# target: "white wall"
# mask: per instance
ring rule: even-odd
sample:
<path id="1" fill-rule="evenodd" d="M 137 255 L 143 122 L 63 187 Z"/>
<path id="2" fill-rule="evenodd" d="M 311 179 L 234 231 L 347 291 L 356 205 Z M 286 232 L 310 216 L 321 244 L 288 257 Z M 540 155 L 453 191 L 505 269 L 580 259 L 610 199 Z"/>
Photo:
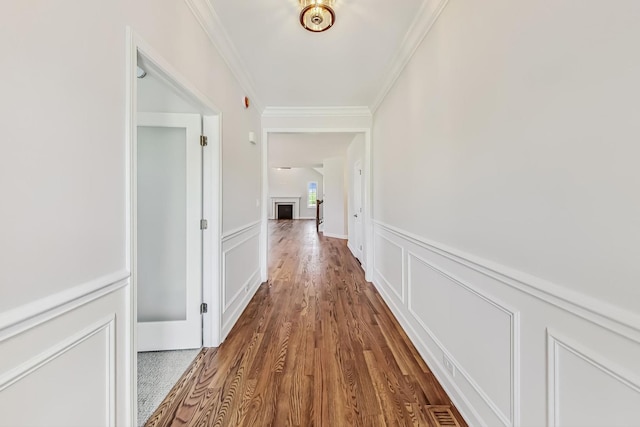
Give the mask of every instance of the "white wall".
<path id="1" fill-rule="evenodd" d="M 245 111 L 240 101 L 245 94 L 184 1 L 119 0 L 98 2 L 32 0 L 3 4 L 0 40 L 3 62 L 0 82 L 3 152 L 0 158 L 0 189 L 6 209 L 0 209 L 0 327 L 0 400 L 4 424 L 19 425 L 30 422 L 23 405 L 57 404 L 65 411 L 48 414 L 47 418 L 33 423 L 50 425 L 74 423 L 68 416 L 76 410 L 63 405 L 74 399 L 54 399 L 77 390 L 84 390 L 82 400 L 87 409 L 102 405 L 101 419 L 80 411 L 77 424 L 109 424 L 109 416 L 118 426 L 133 423 L 128 388 L 130 383 L 128 333 L 130 329 L 126 223 L 126 81 L 126 28 L 130 27 L 204 95 L 214 101 L 223 114 L 223 232 L 228 233 L 258 220 L 261 214 L 255 200 L 260 197 L 260 146 L 247 143 L 247 131 L 260 129 L 260 113 L 253 108 Z M 69 355 L 56 359 L 55 372 L 71 380 L 62 384 L 50 381 L 49 370 L 29 368 L 49 354 Z M 78 378 L 76 350 L 83 355 L 100 353 L 103 360 L 85 368 L 91 375 Z M 23 389 L 26 379 L 12 382 L 16 372 L 27 374 L 29 388 Z M 100 368 L 99 383 L 83 387 L 94 375 Z M 109 322 L 108 317 L 116 314 L 118 322 Z"/>
<path id="2" fill-rule="evenodd" d="M 612 8 L 595 1 L 484 2 L 450 1 L 374 116 L 373 138 L 375 282 L 432 368 L 473 425 L 519 425 L 553 425 L 635 425 L 640 395 L 640 255 L 639 140 L 640 57 L 634 54 L 639 36 L 640 3 L 620 0 Z M 596 405 L 591 395 L 595 389 L 615 402 L 616 420 L 608 420 L 612 405 Z M 447 374 L 443 361 L 445 354 L 453 361 L 457 375 Z"/>
<path id="3" fill-rule="evenodd" d="M 270 168 L 268 181 L 269 183 L 269 193 L 270 197 L 300 197 L 300 202 L 299 206 L 300 214 L 300 219 L 315 219 L 316 215 L 316 207 L 308 208 L 307 199 L 307 186 L 309 182 L 317 182 L 318 186 L 318 199 L 322 199 L 322 186 L 323 176 L 312 168 L 296 168 L 281 170 L 274 168 Z M 274 218 L 273 206 L 268 206 L 270 218 Z"/>
<path id="4" fill-rule="evenodd" d="M 324 225 L 323 232 L 325 236 L 347 239 L 347 200 L 345 170 L 346 160 L 343 156 L 323 160 L 324 179 L 323 198 L 323 213 Z"/>
<path id="5" fill-rule="evenodd" d="M 347 150 L 346 172 L 347 180 L 346 186 L 347 190 L 347 222 L 349 246 L 355 257 L 355 249 L 353 245 L 355 244 L 355 239 L 354 214 L 356 214 L 354 207 L 354 169 L 357 162 L 360 162 L 361 168 L 364 168 L 365 141 L 364 134 L 356 134 L 353 140 Z M 362 203 L 364 203 L 364 187 L 361 188 L 362 198 Z M 362 212 L 358 214 L 362 216 Z"/>

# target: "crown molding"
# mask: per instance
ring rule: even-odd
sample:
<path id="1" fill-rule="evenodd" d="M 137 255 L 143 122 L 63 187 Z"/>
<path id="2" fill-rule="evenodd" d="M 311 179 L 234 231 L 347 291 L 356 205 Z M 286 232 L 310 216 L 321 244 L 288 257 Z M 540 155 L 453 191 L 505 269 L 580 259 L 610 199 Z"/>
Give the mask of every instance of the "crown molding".
<path id="1" fill-rule="evenodd" d="M 450 0 L 424 0 L 415 18 L 405 36 L 398 51 L 397 51 L 389 65 L 379 92 L 371 106 L 371 112 L 375 113 L 407 65 L 414 55 L 418 47 L 428 34 L 431 29 Z"/>
<path id="2" fill-rule="evenodd" d="M 263 111 L 263 107 L 255 91 L 253 81 L 229 36 L 225 30 L 222 22 L 208 0 L 184 0 L 207 35 L 213 45 L 218 51 L 243 89 L 251 100 L 253 105 L 259 112 Z"/>
<path id="3" fill-rule="evenodd" d="M 371 112 L 369 108 L 365 106 L 347 106 L 343 107 L 267 107 L 263 112 L 262 117 L 265 118 L 302 117 L 306 118 L 325 117 L 371 117 Z"/>

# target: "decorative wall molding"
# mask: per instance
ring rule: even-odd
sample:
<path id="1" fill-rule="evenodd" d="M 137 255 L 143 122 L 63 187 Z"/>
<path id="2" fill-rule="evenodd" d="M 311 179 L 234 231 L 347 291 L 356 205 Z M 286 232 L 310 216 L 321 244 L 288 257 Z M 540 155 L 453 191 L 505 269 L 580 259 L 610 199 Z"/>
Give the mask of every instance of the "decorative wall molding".
<path id="1" fill-rule="evenodd" d="M 82 284 L 40 299 L 0 314 L 0 342 L 9 338 L 82 306 L 128 285 L 130 275 L 128 271 L 118 271 Z"/>
<path id="2" fill-rule="evenodd" d="M 108 365 L 107 369 L 108 401 L 106 405 L 108 409 L 108 425 L 112 427 L 116 425 L 116 389 L 115 391 L 116 378 L 115 314 L 112 314 L 79 332 L 51 347 L 0 376 L 0 392 L 4 390 L 26 377 L 32 374 L 61 356 L 75 348 L 92 337 L 104 331 L 107 335 L 108 356 L 107 354 Z"/>
<path id="3" fill-rule="evenodd" d="M 548 413 L 548 427 L 560 426 L 559 413 L 560 406 L 559 397 L 559 382 L 561 373 L 559 361 L 559 351 L 563 349 L 569 352 L 615 380 L 623 384 L 640 395 L 640 379 L 586 347 L 548 328 L 546 332 L 547 338 L 547 359 L 548 379 L 547 383 Z"/>
<path id="4" fill-rule="evenodd" d="M 263 112 L 263 106 L 260 101 L 254 88 L 253 81 L 247 70 L 235 46 L 228 35 L 221 20 L 208 0 L 184 0 L 192 12 L 214 46 L 223 58 L 243 89 L 251 99 L 252 103 L 259 112 Z"/>
<path id="5" fill-rule="evenodd" d="M 227 297 L 226 293 L 227 283 L 226 275 L 227 271 L 227 259 L 228 255 L 232 253 L 240 247 L 247 243 L 251 240 L 255 238 L 259 239 L 259 231 L 257 231 L 237 242 L 233 245 L 228 248 L 225 248 L 222 253 L 222 291 L 223 311 L 224 314 L 230 306 L 237 298 L 238 294 L 246 288 L 246 282 L 242 287 L 230 301 L 227 301 Z M 259 265 L 258 260 L 254 260 L 256 261 L 257 269 L 259 272 Z M 252 276 L 250 276 L 247 282 L 251 279 Z M 256 244 L 259 245 L 258 241 Z"/>
<path id="6" fill-rule="evenodd" d="M 414 20 L 404 38 L 399 49 L 391 61 L 380 90 L 371 106 L 371 111 L 375 113 L 407 65 L 414 55 L 418 47 L 428 34 L 431 29 L 448 3 L 448 0 L 424 0 Z"/>
<path id="7" fill-rule="evenodd" d="M 223 235 L 221 239 L 223 243 L 228 241 L 255 228 L 258 228 L 261 224 L 261 220 L 256 221 L 241 227 L 231 230 Z"/>
<path id="8" fill-rule="evenodd" d="M 480 291 L 468 283 L 444 271 L 444 270 L 414 253 L 409 250 L 408 259 L 409 280 L 408 287 L 409 291 L 408 306 L 408 311 L 445 355 L 451 360 L 457 370 L 465 379 L 505 426 L 514 426 L 519 424 L 520 404 L 520 347 L 520 313 L 492 297 Z M 411 275 L 413 260 L 417 261 L 438 274 L 447 280 L 486 302 L 509 317 L 511 335 L 510 340 L 510 414 L 505 414 L 485 391 L 446 348 L 429 326 L 425 324 L 419 314 L 414 311 L 413 306 Z"/>
<path id="9" fill-rule="evenodd" d="M 260 272 L 259 268 L 257 274 L 252 275 L 245 285 L 248 289 L 243 298 L 242 299 L 243 293 L 239 292 L 233 300 L 234 304 L 237 300 L 241 300 L 241 301 L 231 313 L 224 313 L 225 320 L 222 325 L 222 339 L 224 340 L 231 329 L 242 313 L 257 290 L 262 283 L 260 279 Z"/>
<path id="10" fill-rule="evenodd" d="M 307 118 L 330 117 L 365 117 L 370 118 L 372 114 L 369 108 L 365 106 L 347 106 L 343 107 L 268 107 L 263 111 L 262 118 Z"/>
<path id="11" fill-rule="evenodd" d="M 416 347 L 420 354 L 427 363 L 441 385 L 469 425 L 474 425 L 487 426 L 487 424 L 457 384 L 446 375 L 444 367 L 438 358 L 424 340 L 422 335 L 417 331 L 407 317 L 407 313 L 401 305 L 400 307 L 387 291 L 386 288 L 378 286 L 374 280 L 375 285 L 383 299 L 399 322 L 402 327 Z"/>
<path id="12" fill-rule="evenodd" d="M 235 294 L 227 302 L 226 297 L 226 293 L 223 299 L 224 303 L 224 312 L 226 312 L 230 307 L 236 303 L 238 299 L 250 289 L 252 284 L 256 282 L 259 278 L 260 271 L 259 266 L 250 276 Z"/>
<path id="13" fill-rule="evenodd" d="M 516 289 L 604 328 L 619 335 L 640 343 L 640 316 L 585 294 L 574 291 L 536 277 L 449 247 L 376 220 L 373 224 L 416 245 L 445 257 L 512 288 Z"/>
<path id="14" fill-rule="evenodd" d="M 378 265 L 376 257 L 375 238 L 374 241 L 374 278 L 377 274 L 384 283 L 402 303 L 402 304 L 406 304 L 405 293 L 405 285 L 407 282 L 407 272 L 405 268 L 405 249 L 400 245 L 381 234 L 377 233 L 377 236 L 380 237 L 394 246 L 400 249 L 401 277 L 400 288 L 401 290 L 399 294 L 386 277 L 380 270 L 377 265 Z"/>
<path id="15" fill-rule="evenodd" d="M 228 261 L 228 256 L 246 244 L 252 244 L 254 239 L 258 254 L 260 253 L 261 229 L 262 221 L 257 221 L 229 232 L 223 238 L 223 243 L 221 259 L 221 292 L 220 297 L 222 302 L 221 325 L 221 340 L 222 342 L 254 294 L 261 282 L 261 272 L 260 259 L 259 255 L 255 260 L 247 260 L 246 265 L 246 269 L 249 275 L 244 275 L 245 271 L 242 272 L 241 279 L 237 280 L 242 282 L 232 295 L 228 295 L 227 289 L 228 285 L 227 281 Z M 252 261 L 255 265 L 252 269 L 251 265 Z"/>

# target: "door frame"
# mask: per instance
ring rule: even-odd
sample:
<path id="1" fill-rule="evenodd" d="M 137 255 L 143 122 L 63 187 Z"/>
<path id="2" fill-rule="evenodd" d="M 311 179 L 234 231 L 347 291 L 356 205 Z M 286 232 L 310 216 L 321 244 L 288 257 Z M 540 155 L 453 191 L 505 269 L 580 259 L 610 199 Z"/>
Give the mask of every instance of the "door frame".
<path id="1" fill-rule="evenodd" d="M 365 235 L 364 226 L 364 221 L 362 217 L 364 212 L 363 203 L 364 198 L 363 183 L 363 177 L 362 170 L 363 172 L 362 160 L 359 158 L 353 165 L 350 172 L 353 174 L 351 191 L 353 191 L 353 196 L 350 200 L 354 200 L 354 209 L 355 207 L 355 193 L 359 194 L 361 212 L 352 212 L 353 215 L 358 215 L 358 219 L 353 219 L 354 229 L 354 236 L 360 235 L 360 243 L 356 237 L 355 242 L 356 246 L 354 248 L 349 241 L 348 245 L 354 255 L 362 264 L 364 256 L 364 239 Z M 356 176 L 359 176 L 358 180 L 360 184 L 357 189 L 355 185 Z M 361 243 L 360 247 L 357 246 Z"/>
<path id="2" fill-rule="evenodd" d="M 274 133 L 343 133 L 364 134 L 365 142 L 364 146 L 363 173 L 363 191 L 362 195 L 363 219 L 363 254 L 361 264 L 365 274 L 365 279 L 371 282 L 373 278 L 373 226 L 371 173 L 372 175 L 372 144 L 370 127 L 307 127 L 293 126 L 291 127 L 263 127 L 262 134 L 261 154 L 262 158 L 262 211 L 260 253 L 261 278 L 262 282 L 268 281 L 268 224 L 269 188 L 268 177 L 269 173 L 268 154 L 269 134 Z"/>
<path id="3" fill-rule="evenodd" d="M 137 280 L 135 268 L 136 261 L 136 193 L 137 113 L 137 64 L 141 64 L 145 70 L 151 70 L 176 92 L 190 101 L 201 110 L 203 132 L 208 138 L 208 145 L 203 152 L 203 218 L 208 219 L 208 228 L 203 231 L 203 253 L 202 290 L 203 302 L 208 303 L 209 311 L 202 316 L 203 346 L 214 347 L 219 346 L 221 337 L 221 282 L 222 172 L 221 168 L 222 116 L 220 109 L 205 95 L 201 92 L 131 28 L 127 26 L 126 47 L 126 56 L 125 159 L 125 237 L 128 244 L 125 249 L 125 259 L 126 267 L 130 274 L 130 292 L 128 296 L 129 330 L 126 339 L 128 346 L 125 351 L 128 362 L 127 373 L 130 383 L 128 400 L 131 425 L 137 425 Z"/>

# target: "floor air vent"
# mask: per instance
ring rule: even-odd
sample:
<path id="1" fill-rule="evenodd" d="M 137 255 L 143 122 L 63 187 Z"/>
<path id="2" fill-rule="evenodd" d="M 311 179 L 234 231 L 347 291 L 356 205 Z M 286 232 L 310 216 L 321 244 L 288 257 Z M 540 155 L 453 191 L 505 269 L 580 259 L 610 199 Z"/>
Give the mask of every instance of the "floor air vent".
<path id="1" fill-rule="evenodd" d="M 426 409 L 433 422 L 435 426 L 440 427 L 460 427 L 460 425 L 455 418 L 449 406 L 427 406 Z"/>

